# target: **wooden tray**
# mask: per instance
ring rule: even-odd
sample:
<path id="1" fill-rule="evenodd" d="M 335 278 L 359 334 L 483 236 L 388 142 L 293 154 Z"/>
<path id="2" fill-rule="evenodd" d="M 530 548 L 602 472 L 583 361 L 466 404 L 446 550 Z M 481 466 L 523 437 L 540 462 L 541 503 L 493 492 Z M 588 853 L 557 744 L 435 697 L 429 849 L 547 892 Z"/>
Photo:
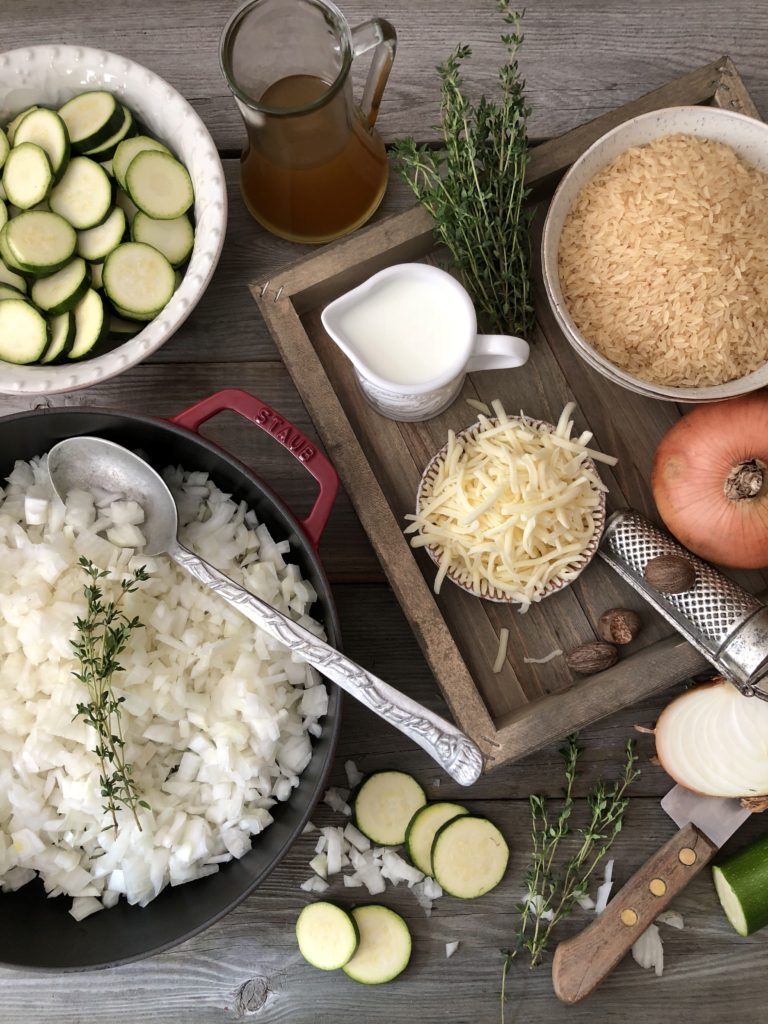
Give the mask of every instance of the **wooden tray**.
<path id="1" fill-rule="evenodd" d="M 655 447 L 680 413 L 674 405 L 639 397 L 608 382 L 579 358 L 557 328 L 537 276 L 536 297 L 537 322 L 529 363 L 523 369 L 470 374 L 459 398 L 445 414 L 424 423 L 397 423 L 381 417 L 361 398 L 349 362 L 321 329 L 320 311 L 330 301 L 383 268 L 399 262 L 434 258 L 431 220 L 419 206 L 329 246 L 251 288 L 260 309 L 455 718 L 485 751 L 486 769 L 521 756 L 705 668 L 708 664 L 607 567 L 598 557 L 574 584 L 521 614 L 515 608 L 477 600 L 446 581 L 438 598 L 431 592 L 435 569 L 424 552 L 414 553 L 403 534 L 404 514 L 413 511 L 420 474 L 433 453 L 444 443 L 449 427 L 458 430 L 477 418 L 464 398 L 501 399 L 508 410 L 555 422 L 568 399 L 578 402 L 575 433 L 589 427 L 599 448 L 620 458 L 616 469 L 599 468 L 610 490 L 609 509 L 628 505 L 654 516 L 648 481 Z M 662 107 L 684 104 L 712 104 L 759 116 L 730 59 L 724 58 L 532 150 L 527 176 L 535 199 L 540 199 L 539 226 L 554 186 L 571 163 L 599 136 L 630 117 Z M 594 625 L 603 611 L 618 604 L 638 609 L 645 627 L 614 668 L 589 678 L 574 679 L 561 656 L 542 664 L 529 661 L 595 638 Z M 509 656 L 500 674 L 492 672 L 501 627 L 510 629 Z M 761 589 L 766 583 L 755 573 L 740 580 L 751 589 Z"/>

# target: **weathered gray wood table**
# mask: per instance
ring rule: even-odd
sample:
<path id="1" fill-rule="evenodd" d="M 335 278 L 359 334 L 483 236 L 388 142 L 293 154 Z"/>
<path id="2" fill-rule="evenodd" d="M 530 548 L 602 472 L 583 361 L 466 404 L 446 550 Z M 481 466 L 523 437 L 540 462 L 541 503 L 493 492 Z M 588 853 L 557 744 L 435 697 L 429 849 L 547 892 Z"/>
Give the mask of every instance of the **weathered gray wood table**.
<path id="1" fill-rule="evenodd" d="M 324 975 L 303 964 L 294 944 L 293 921 L 307 899 L 297 886 L 307 876 L 313 841 L 303 837 L 263 887 L 229 916 L 191 942 L 142 963 L 97 974 L 58 976 L 0 970 L 0 1022 L 182 1022 L 209 1024 L 251 1017 L 266 1022 L 450 1021 L 483 1024 L 499 1019 L 500 950 L 512 943 L 528 848 L 528 793 L 558 795 L 561 779 L 558 753 L 553 747 L 479 781 L 468 805 L 498 821 L 513 847 L 510 870 L 502 888 L 471 904 L 444 898 L 428 921 L 408 890 L 391 889 L 383 899 L 407 918 L 414 932 L 415 952 L 407 974 L 389 987 L 366 989 L 337 974 Z M 221 149 L 230 186 L 230 221 L 224 255 L 208 292 L 188 323 L 151 361 L 100 387 L 56 398 L 55 404 L 102 406 L 170 415 L 220 387 L 238 385 L 256 393 L 311 434 L 313 429 L 251 300 L 245 284 L 296 258 L 300 249 L 268 236 L 247 217 L 237 192 L 241 124 L 217 67 L 219 31 L 235 6 L 234 0 L 103 0 L 98 5 L 79 0 L 3 0 L 0 11 L 2 49 L 44 42 L 84 43 L 114 50 L 148 65 L 169 80 L 197 107 Z M 564 131 L 727 51 L 732 55 L 761 111 L 768 112 L 768 6 L 743 0 L 724 5 L 714 0 L 536 0 L 528 6 L 523 64 L 533 108 L 532 133 L 539 138 Z M 552 994 L 547 964 L 534 974 L 519 966 L 510 973 L 507 1021 L 628 1022 L 638 1017 L 651 1024 L 692 1017 L 704 1024 L 763 1022 L 768 994 L 768 932 L 740 940 L 725 923 L 706 872 L 675 904 L 685 917 L 684 932 L 664 928 L 666 968 L 660 980 L 627 959 L 593 998 L 574 1010 L 562 1007 Z M 493 0 L 346 0 L 344 10 L 353 24 L 377 13 L 397 26 L 401 45 L 379 124 L 387 140 L 406 132 L 427 139 L 438 114 L 434 66 L 458 41 L 471 42 L 476 56 L 467 73 L 472 89 L 493 88 L 500 49 Z M 322 552 L 339 605 L 346 648 L 351 655 L 434 709 L 444 710 L 436 688 L 345 497 L 340 497 Z M 351 756 L 366 771 L 394 765 L 415 772 L 432 796 L 467 799 L 431 765 L 426 756 L 349 700 L 333 780 L 343 784 L 343 761 Z M 669 779 L 648 761 L 651 745 L 641 743 L 643 775 L 615 851 L 617 880 L 621 883 L 672 832 L 672 825 L 657 805 Z M 259 470 L 299 513 L 309 505 L 305 481 L 286 454 L 233 418 L 221 417 L 208 433 Z M 613 771 L 634 722 L 653 722 L 657 704 L 636 707 L 587 730 L 581 796 L 602 772 Z M 411 198 L 394 182 L 381 213 L 402 209 Z M 748 823 L 737 842 L 765 831 L 766 823 Z M 563 925 L 564 937 L 587 922 L 585 912 Z M 0 414 L 22 408 L 20 401 L 0 398 Z M 459 939 L 459 953 L 446 962 L 444 944 Z M 333 817 L 325 806 L 314 815 L 320 825 Z"/>

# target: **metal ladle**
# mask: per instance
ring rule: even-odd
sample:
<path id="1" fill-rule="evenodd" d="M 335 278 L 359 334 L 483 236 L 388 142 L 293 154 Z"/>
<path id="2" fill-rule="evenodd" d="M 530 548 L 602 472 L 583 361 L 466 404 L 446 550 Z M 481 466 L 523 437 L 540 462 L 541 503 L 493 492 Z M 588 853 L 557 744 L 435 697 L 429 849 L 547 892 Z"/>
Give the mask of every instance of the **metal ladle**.
<path id="1" fill-rule="evenodd" d="M 54 489 L 63 501 L 72 489 L 91 490 L 96 487 L 121 494 L 143 507 L 145 518 L 141 527 L 147 542 L 142 552 L 148 556 L 165 553 L 201 583 L 217 594 L 263 630 L 419 745 L 458 783 L 469 786 L 477 780 L 482 770 L 482 754 L 478 747 L 460 730 L 370 673 L 281 612 L 243 588 L 179 542 L 177 509 L 173 496 L 161 477 L 142 458 L 120 445 L 99 437 L 77 436 L 60 441 L 49 451 L 48 468 Z"/>

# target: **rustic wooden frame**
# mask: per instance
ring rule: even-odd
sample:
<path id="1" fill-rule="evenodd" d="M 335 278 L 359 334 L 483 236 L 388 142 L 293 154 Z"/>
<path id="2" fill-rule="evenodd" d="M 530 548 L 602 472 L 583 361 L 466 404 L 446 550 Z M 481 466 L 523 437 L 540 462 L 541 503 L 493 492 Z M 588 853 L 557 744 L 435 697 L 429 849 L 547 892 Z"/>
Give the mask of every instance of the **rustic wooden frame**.
<path id="1" fill-rule="evenodd" d="M 611 669 L 586 678 L 560 692 L 549 693 L 500 718 L 492 718 L 407 540 L 348 416 L 343 395 L 336 392 L 301 318 L 390 264 L 425 259 L 434 249 L 431 220 L 421 207 L 414 207 L 327 247 L 263 281 L 252 283 L 251 291 L 367 533 L 398 600 L 409 621 L 456 721 L 478 742 L 486 756 L 486 769 L 522 756 L 596 720 L 666 688 L 708 666 L 701 656 L 677 635 L 665 637 L 626 658 Z M 551 187 L 591 142 L 630 117 L 667 106 L 683 104 L 712 104 L 760 117 L 730 58 L 724 57 L 532 150 L 527 175 L 533 193 Z"/>

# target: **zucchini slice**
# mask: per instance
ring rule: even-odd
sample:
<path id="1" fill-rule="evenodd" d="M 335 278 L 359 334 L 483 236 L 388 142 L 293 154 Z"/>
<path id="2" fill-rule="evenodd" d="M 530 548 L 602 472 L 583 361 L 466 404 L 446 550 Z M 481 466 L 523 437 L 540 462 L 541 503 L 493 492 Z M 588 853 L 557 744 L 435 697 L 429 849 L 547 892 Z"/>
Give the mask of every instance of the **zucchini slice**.
<path id="1" fill-rule="evenodd" d="M 65 218 L 75 228 L 81 230 L 91 228 L 103 222 L 108 216 L 112 207 L 112 182 L 108 175 L 98 163 L 84 156 L 77 156 L 70 161 L 63 176 L 50 192 L 49 202 L 51 210 Z"/>
<path id="2" fill-rule="evenodd" d="M 465 814 L 449 821 L 437 831 L 432 848 L 433 876 L 447 894 L 464 899 L 472 899 L 481 896 L 497 886 L 505 873 L 509 856 L 509 847 L 497 827 L 484 818 Z"/>
<path id="3" fill-rule="evenodd" d="M 158 141 L 146 135 L 136 135 L 120 143 L 114 155 L 113 162 L 114 175 L 121 188 L 126 189 L 126 175 L 130 164 L 136 155 L 144 151 L 155 151 L 164 152 L 171 155 L 167 147 Z"/>
<path id="4" fill-rule="evenodd" d="M 103 263 L 94 263 L 90 265 L 91 286 L 95 289 L 103 289 Z"/>
<path id="5" fill-rule="evenodd" d="M 16 299 L 5 299 L 0 302 L 0 360 L 17 364 L 29 364 L 37 361 L 46 349 L 49 339 L 49 329 L 45 318 L 30 304 L 23 297 Z"/>
<path id="6" fill-rule="evenodd" d="M 139 208 L 135 205 L 130 197 L 123 189 L 118 187 L 116 192 L 115 203 L 118 207 L 122 209 L 125 214 L 127 223 L 130 226 Z"/>
<path id="7" fill-rule="evenodd" d="M 9 202 L 22 210 L 26 210 L 44 200 L 48 195 L 53 178 L 50 162 L 45 152 L 40 146 L 28 142 L 12 148 L 7 157 L 3 170 L 3 184 Z"/>
<path id="8" fill-rule="evenodd" d="M 116 316 L 111 316 L 109 322 L 109 333 L 111 336 L 125 340 L 135 335 L 143 329 L 143 324 L 135 321 L 125 320 Z"/>
<path id="9" fill-rule="evenodd" d="M 101 297 L 96 291 L 89 289 L 73 310 L 75 322 L 75 335 L 72 346 L 67 354 L 68 359 L 79 359 L 90 354 L 97 343 L 105 336 L 108 324 L 108 320 Z"/>
<path id="10" fill-rule="evenodd" d="M 416 811 L 407 828 L 405 838 L 406 851 L 413 865 L 427 875 L 433 875 L 431 851 L 436 833 L 443 825 L 457 817 L 468 814 L 467 809 L 460 805 L 447 802 L 438 802 L 426 805 Z"/>
<path id="11" fill-rule="evenodd" d="M 354 799 L 353 811 L 357 828 L 373 842 L 379 845 L 398 845 L 404 843 L 407 828 L 417 810 L 426 804 L 426 797 L 422 788 L 411 775 L 398 771 L 384 771 L 370 774 L 361 784 Z"/>
<path id="12" fill-rule="evenodd" d="M 191 179 L 185 167 L 168 153 L 152 150 L 145 150 L 133 157 L 126 174 L 126 188 L 135 205 L 150 217 L 160 220 L 171 220 L 182 216 L 192 206 L 194 195 Z"/>
<path id="13" fill-rule="evenodd" d="M 8 284 L 0 283 L 0 300 L 9 299 L 23 299 L 26 297 L 17 289 Z"/>
<path id="14" fill-rule="evenodd" d="M 39 108 L 35 105 L 23 110 L 6 125 L 5 132 L 9 144 L 13 146 L 15 139 L 15 134 L 19 126 L 26 116 Z"/>
<path id="15" fill-rule="evenodd" d="M 55 183 L 61 178 L 69 159 L 70 149 L 70 141 L 66 126 L 58 114 L 51 110 L 38 108 L 27 115 L 17 128 L 14 140 L 14 148 L 24 143 L 33 143 L 42 149 L 48 158 Z"/>
<path id="16" fill-rule="evenodd" d="M 712 873 L 718 897 L 728 920 L 738 934 L 745 937 L 768 925 L 768 835 L 763 837 L 718 865 L 713 866 Z"/>
<path id="17" fill-rule="evenodd" d="M 48 364 L 65 355 L 75 339 L 75 318 L 73 312 L 67 312 L 49 319 L 50 333 L 50 340 L 48 346 L 39 361 L 43 364 Z"/>
<path id="18" fill-rule="evenodd" d="M 296 923 L 296 936 L 300 952 L 306 961 L 320 970 L 333 970 L 343 967 L 354 955 L 359 943 L 358 927 L 350 914 L 334 904 L 322 901 L 306 906 L 300 913 Z"/>
<path id="19" fill-rule="evenodd" d="M 52 316 L 57 316 L 73 309 L 90 287 L 90 278 L 86 264 L 83 259 L 76 257 L 55 274 L 36 280 L 31 289 L 31 299 L 37 307 Z"/>
<path id="20" fill-rule="evenodd" d="M 123 112 L 123 122 L 113 135 L 97 147 L 85 151 L 84 155 L 102 163 L 113 158 L 119 144 L 136 130 L 133 115 L 127 107 L 120 105 Z"/>
<path id="21" fill-rule="evenodd" d="M 0 233 L 0 254 L 6 263 L 10 260 L 12 265 L 25 273 L 40 275 L 53 273 L 62 268 L 74 255 L 77 240 L 75 231 L 65 219 L 55 213 L 42 211 L 28 211 L 8 221 Z"/>
<path id="22" fill-rule="evenodd" d="M 126 230 L 126 219 L 124 211 L 116 205 L 103 223 L 87 230 L 78 232 L 77 250 L 79 255 L 90 262 L 103 262 L 106 258 L 121 242 Z"/>
<path id="23" fill-rule="evenodd" d="M 63 105 L 58 112 L 67 127 L 72 147 L 77 153 L 98 147 L 109 139 L 119 128 L 124 121 L 123 108 L 111 93 L 101 90 L 79 94 Z"/>
<path id="24" fill-rule="evenodd" d="M 137 242 L 143 242 L 155 248 L 165 256 L 174 267 L 182 265 L 189 259 L 194 245 L 194 231 L 191 223 L 186 215 L 170 220 L 155 220 L 139 210 L 133 220 L 131 227 L 131 238 Z"/>
<path id="25" fill-rule="evenodd" d="M 378 905 L 365 905 L 354 908 L 351 913 L 360 934 L 359 945 L 354 955 L 342 968 L 350 978 L 362 984 L 371 985 L 382 984 L 395 979 L 407 966 L 412 952 L 412 942 L 409 930 L 402 917 L 388 908 Z"/>
<path id="26" fill-rule="evenodd" d="M 0 129 L 0 170 L 3 166 L 10 150 L 10 144 L 5 133 Z"/>
<path id="27" fill-rule="evenodd" d="M 121 315 L 126 314 L 133 319 L 152 320 L 170 300 L 175 289 L 175 278 L 173 269 L 167 259 L 155 249 L 143 243 L 130 242 L 121 244 L 108 255 L 103 268 L 103 287 L 108 297 Z"/>
<path id="28" fill-rule="evenodd" d="M 4 201 L 0 199 L 0 230 L 4 226 L 8 219 L 8 212 L 7 207 Z"/>
<path id="29" fill-rule="evenodd" d="M 27 283 L 24 277 L 14 269 L 11 269 L 0 257 L 0 284 L 11 286 L 21 294 L 27 294 Z M 0 243 L 3 237 L 2 232 L 0 232 Z"/>

